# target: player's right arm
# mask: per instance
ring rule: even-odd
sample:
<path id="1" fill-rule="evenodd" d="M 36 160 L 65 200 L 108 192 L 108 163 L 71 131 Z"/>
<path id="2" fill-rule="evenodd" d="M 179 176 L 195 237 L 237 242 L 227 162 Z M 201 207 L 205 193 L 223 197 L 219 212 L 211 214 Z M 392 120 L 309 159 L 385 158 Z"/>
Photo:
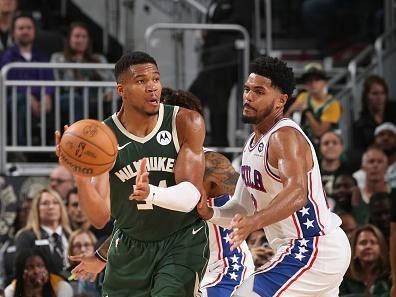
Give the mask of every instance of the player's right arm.
<path id="1" fill-rule="evenodd" d="M 90 222 L 94 227 L 99 229 L 103 228 L 110 219 L 110 194 L 109 173 L 107 172 L 101 175 L 91 178 L 78 176 L 72 173 L 75 180 L 79 195 L 80 206 Z M 59 144 L 61 136 L 60 131 L 55 131 L 56 141 L 56 153 L 59 157 L 60 148 Z M 66 125 L 65 130 L 68 129 Z"/>
<path id="2" fill-rule="evenodd" d="M 95 177 L 89 178 L 75 176 L 75 181 L 78 189 L 80 205 L 81 208 L 87 217 L 89 221 L 95 228 L 100 229 L 104 227 L 110 219 L 110 194 L 109 173 L 107 172 L 103 174 Z"/>
<path id="3" fill-rule="evenodd" d="M 255 213 L 255 207 L 248 191 L 247 190 L 241 177 L 239 177 L 236 187 L 234 195 L 232 197 L 227 203 L 220 207 L 208 207 L 206 199 L 201 198 L 197 208 L 198 212 L 202 218 L 222 227 L 228 228 L 232 220 L 236 214 L 251 215 Z"/>

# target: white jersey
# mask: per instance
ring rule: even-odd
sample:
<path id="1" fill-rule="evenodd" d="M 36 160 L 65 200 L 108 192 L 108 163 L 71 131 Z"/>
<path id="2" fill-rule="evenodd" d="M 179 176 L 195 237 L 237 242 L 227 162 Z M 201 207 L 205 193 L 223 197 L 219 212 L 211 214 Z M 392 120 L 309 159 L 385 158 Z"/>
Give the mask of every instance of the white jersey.
<path id="1" fill-rule="evenodd" d="M 204 292 L 204 296 L 223 296 L 221 297 L 231 296 L 232 294 L 241 283 L 244 280 L 254 272 L 254 265 L 251 253 L 245 241 L 237 248 L 230 252 L 230 239 L 229 235 L 232 230 L 225 229 L 210 222 L 207 222 L 209 231 L 209 245 L 210 255 L 208 265 L 201 284 L 201 288 Z M 208 200 L 209 204 L 220 207 L 230 200 L 230 195 L 224 195 L 223 196 Z"/>
<path id="2" fill-rule="evenodd" d="M 263 228 L 271 247 L 275 250 L 281 245 L 293 239 L 309 238 L 325 234 L 341 224 L 341 220 L 329 210 L 322 184 L 318 162 L 314 148 L 311 142 L 298 125 L 290 119 L 283 118 L 274 125 L 270 130 L 254 143 L 254 133 L 250 136 L 244 147 L 241 168 L 241 176 L 253 202 L 257 211 L 267 208 L 270 203 L 283 188 L 279 175 L 278 170 L 274 168 L 268 163 L 269 148 L 269 140 L 272 134 L 282 127 L 289 127 L 298 130 L 308 142 L 311 149 L 313 162 L 313 168 L 307 173 L 307 180 L 308 188 L 306 205 L 285 219 Z"/>

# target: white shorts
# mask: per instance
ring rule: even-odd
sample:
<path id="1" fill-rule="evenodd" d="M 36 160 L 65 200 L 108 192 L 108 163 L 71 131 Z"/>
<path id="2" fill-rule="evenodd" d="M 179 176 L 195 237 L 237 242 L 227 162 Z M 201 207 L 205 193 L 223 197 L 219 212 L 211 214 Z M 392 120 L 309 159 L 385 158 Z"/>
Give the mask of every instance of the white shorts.
<path id="1" fill-rule="evenodd" d="M 271 260 L 259 269 L 242 284 L 233 296 L 237 297 L 255 297 L 259 296 L 264 297 L 280 296 L 285 297 L 334 297 L 338 296 L 339 290 L 339 286 L 350 263 L 351 253 L 350 245 L 346 235 L 338 226 L 328 234 L 320 236 L 298 240 L 294 239 L 287 244 L 281 246 Z"/>

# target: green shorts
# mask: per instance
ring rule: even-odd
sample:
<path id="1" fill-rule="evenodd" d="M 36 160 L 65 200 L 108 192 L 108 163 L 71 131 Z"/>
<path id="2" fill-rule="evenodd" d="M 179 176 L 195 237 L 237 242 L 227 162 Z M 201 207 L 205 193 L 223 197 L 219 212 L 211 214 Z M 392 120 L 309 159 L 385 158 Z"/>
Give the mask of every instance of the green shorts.
<path id="1" fill-rule="evenodd" d="M 115 230 L 113 236 L 108 255 L 103 287 L 103 296 L 114 297 L 128 296 L 133 297 L 153 296 L 164 297 L 193 297 L 199 289 L 199 284 L 205 271 L 209 255 L 208 238 L 208 228 L 205 221 L 199 220 L 197 222 L 173 234 L 164 240 L 152 242 L 145 242 L 132 239 L 120 230 Z"/>

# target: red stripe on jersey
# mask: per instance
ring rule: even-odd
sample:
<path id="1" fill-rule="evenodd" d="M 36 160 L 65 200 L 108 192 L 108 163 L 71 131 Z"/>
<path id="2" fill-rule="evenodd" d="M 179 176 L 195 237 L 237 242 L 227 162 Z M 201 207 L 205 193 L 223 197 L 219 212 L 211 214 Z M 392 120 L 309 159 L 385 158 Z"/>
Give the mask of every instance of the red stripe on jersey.
<path id="1" fill-rule="evenodd" d="M 317 246 L 318 246 L 319 237 L 317 236 L 314 237 L 315 242 L 314 247 L 314 251 L 311 255 L 311 257 L 309 261 L 306 265 L 297 275 L 293 277 L 286 283 L 285 283 L 284 287 L 280 289 L 280 292 L 278 289 L 278 293 L 274 296 L 279 296 L 293 283 L 306 271 L 310 269 L 315 261 L 317 257 L 318 250 Z"/>
<path id="2" fill-rule="evenodd" d="M 319 208 L 315 200 L 312 195 L 312 173 L 310 170 L 309 175 L 309 181 L 308 179 L 309 185 L 309 194 L 308 196 L 309 198 L 312 202 L 314 207 L 314 211 L 317 217 L 319 225 L 320 225 L 321 229 L 322 235 L 325 235 L 324 228 L 323 224 L 322 224 L 320 219 Z"/>
<path id="3" fill-rule="evenodd" d="M 302 238 L 302 231 L 298 222 L 298 218 L 296 217 L 296 213 L 293 213 L 292 217 L 294 225 L 296 229 L 297 233 L 297 238 Z"/>

